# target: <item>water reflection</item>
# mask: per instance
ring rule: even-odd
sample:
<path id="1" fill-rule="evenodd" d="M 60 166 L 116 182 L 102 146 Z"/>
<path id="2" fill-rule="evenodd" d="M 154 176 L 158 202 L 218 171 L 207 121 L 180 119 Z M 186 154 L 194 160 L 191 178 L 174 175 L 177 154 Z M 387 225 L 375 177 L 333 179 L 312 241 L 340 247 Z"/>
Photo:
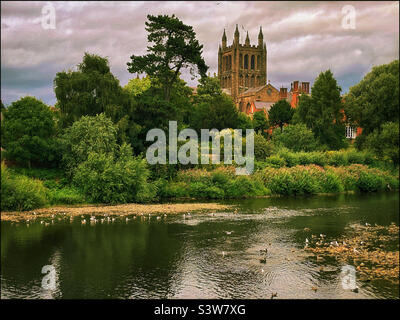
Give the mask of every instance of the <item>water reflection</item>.
<path id="1" fill-rule="evenodd" d="M 396 192 L 384 194 L 320 196 L 305 198 L 278 198 L 245 200 L 233 202 L 240 205 L 239 213 L 228 212 L 187 216 L 177 215 L 161 219 L 131 220 L 118 219 L 113 223 L 81 224 L 80 218 L 73 220 L 65 219 L 48 226 L 38 223 L 12 225 L 7 222 L 1 222 L 1 298 L 8 298 L 246 298 L 270 298 L 272 292 L 278 292 L 278 298 L 398 298 L 398 286 L 386 281 L 358 282 L 359 293 L 343 290 L 339 278 L 341 265 L 333 260 L 316 261 L 314 257 L 303 250 L 305 238 L 311 233 L 325 234 L 327 238 L 341 236 L 349 224 L 367 222 L 372 224 L 387 225 L 394 221 L 398 225 L 399 196 Z M 52 264 L 57 270 L 57 290 L 49 291 L 41 288 L 42 266 Z M 266 247 L 267 254 L 261 253 Z M 315 292 L 312 287 L 319 288 Z"/>

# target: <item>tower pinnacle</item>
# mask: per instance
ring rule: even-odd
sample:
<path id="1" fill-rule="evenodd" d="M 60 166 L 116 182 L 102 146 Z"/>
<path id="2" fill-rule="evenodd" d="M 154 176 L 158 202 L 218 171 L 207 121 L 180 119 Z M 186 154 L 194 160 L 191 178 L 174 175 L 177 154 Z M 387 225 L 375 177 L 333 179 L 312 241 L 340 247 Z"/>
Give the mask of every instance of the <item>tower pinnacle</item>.
<path id="1" fill-rule="evenodd" d="M 245 45 L 248 46 L 250 45 L 250 41 L 248 31 L 247 32 L 247 33 L 245 41 Z"/>

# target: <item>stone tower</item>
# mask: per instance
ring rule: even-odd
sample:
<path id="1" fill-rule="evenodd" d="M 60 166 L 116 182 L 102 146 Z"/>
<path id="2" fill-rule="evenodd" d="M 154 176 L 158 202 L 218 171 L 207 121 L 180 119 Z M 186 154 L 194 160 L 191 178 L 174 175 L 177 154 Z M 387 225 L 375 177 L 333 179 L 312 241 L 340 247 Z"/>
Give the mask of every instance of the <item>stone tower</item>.
<path id="1" fill-rule="evenodd" d="M 222 88 L 231 95 L 235 102 L 240 94 L 250 88 L 260 87 L 266 85 L 267 77 L 267 54 L 266 45 L 263 41 L 263 35 L 261 26 L 258 37 L 258 45 L 251 45 L 248 33 L 244 44 L 239 44 L 239 32 L 237 24 L 232 45 L 227 46 L 227 41 L 225 29 L 222 38 L 222 45 L 219 46 L 218 55 L 218 76 Z"/>

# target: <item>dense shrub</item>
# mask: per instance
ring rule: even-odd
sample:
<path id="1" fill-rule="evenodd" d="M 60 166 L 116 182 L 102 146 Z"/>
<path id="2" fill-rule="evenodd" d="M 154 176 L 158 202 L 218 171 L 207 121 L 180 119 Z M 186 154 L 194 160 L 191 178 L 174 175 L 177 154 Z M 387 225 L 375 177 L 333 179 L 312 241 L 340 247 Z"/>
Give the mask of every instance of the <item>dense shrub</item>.
<path id="1" fill-rule="evenodd" d="M 353 149 L 347 150 L 333 151 L 319 152 L 321 151 L 307 152 L 292 152 L 285 148 L 280 148 L 276 154 L 265 159 L 264 164 L 266 166 L 274 167 L 278 168 L 284 166 L 292 167 L 298 165 L 308 165 L 313 164 L 321 166 L 331 165 L 332 166 L 346 166 L 352 164 L 361 164 L 379 166 L 381 162 L 377 162 L 373 155 L 367 151 L 360 152 Z M 259 162 L 259 167 L 262 167 L 261 162 Z"/>
<path id="2" fill-rule="evenodd" d="M 313 151 L 317 149 L 317 145 L 316 140 L 312 131 L 307 128 L 305 124 L 300 123 L 283 127 L 283 132 L 278 128 L 273 131 L 272 138 L 274 144 L 285 147 L 293 151 Z"/>
<path id="3" fill-rule="evenodd" d="M 399 123 L 387 122 L 382 125 L 382 130 L 376 129 L 370 134 L 366 138 L 364 147 L 370 150 L 376 154 L 380 158 L 387 161 L 387 160 L 391 161 L 395 164 L 399 164 Z"/>
<path id="4" fill-rule="evenodd" d="M 25 210 L 29 210 L 45 206 L 48 202 L 46 196 L 46 190 L 41 181 L 36 179 L 32 179 L 25 176 L 12 174 L 2 162 L 1 167 L 1 210 L 16 210 L 20 211 Z"/>
<path id="5" fill-rule="evenodd" d="M 255 160 L 265 160 L 266 158 L 267 157 L 271 155 L 273 150 L 273 146 L 272 141 L 268 141 L 259 133 L 258 133 L 254 135 L 254 154 Z"/>
<path id="6" fill-rule="evenodd" d="M 78 188 L 94 202 L 111 203 L 144 202 L 154 199 L 156 191 L 147 181 L 150 173 L 144 159 L 137 158 L 133 158 L 131 147 L 126 144 L 122 145 L 118 156 L 103 153 L 99 154 L 93 152 L 89 153 L 88 160 L 79 164 L 74 173 L 73 182 Z"/>
<path id="7" fill-rule="evenodd" d="M 366 172 L 362 171 L 363 172 L 360 172 L 359 178 L 357 182 L 357 187 L 360 191 L 365 192 L 375 192 L 384 189 L 385 185 L 385 181 L 384 180 L 381 176 L 374 174 L 370 172 Z"/>
<path id="8" fill-rule="evenodd" d="M 188 197 L 189 195 L 189 191 L 186 183 L 182 182 L 167 181 L 163 181 L 159 189 L 159 194 L 161 198 L 179 198 Z"/>
<path id="9" fill-rule="evenodd" d="M 105 154 L 113 157 L 117 151 L 117 128 L 110 119 L 103 114 L 99 114 L 95 116 L 84 116 L 77 121 L 70 127 L 66 129 L 61 141 L 63 148 L 63 154 L 62 161 L 68 173 L 72 174 L 74 169 L 80 164 L 88 159 L 89 154 Z"/>
<path id="10" fill-rule="evenodd" d="M 49 200 L 51 205 L 58 204 L 80 204 L 85 203 L 85 198 L 76 188 L 72 187 L 63 187 L 65 188 L 57 189 L 49 189 L 47 193 L 48 195 Z"/>
<path id="11" fill-rule="evenodd" d="M 363 165 L 355 165 L 338 167 L 328 166 L 325 169 L 321 167 L 313 165 L 307 166 L 300 166 L 277 168 L 267 167 L 255 173 L 261 177 L 266 188 L 270 189 L 273 194 L 293 195 L 304 194 L 313 194 L 321 192 L 332 192 L 353 191 L 370 192 L 388 189 L 397 189 L 399 185 L 398 177 L 393 176 L 387 172 L 374 168 L 369 168 Z"/>

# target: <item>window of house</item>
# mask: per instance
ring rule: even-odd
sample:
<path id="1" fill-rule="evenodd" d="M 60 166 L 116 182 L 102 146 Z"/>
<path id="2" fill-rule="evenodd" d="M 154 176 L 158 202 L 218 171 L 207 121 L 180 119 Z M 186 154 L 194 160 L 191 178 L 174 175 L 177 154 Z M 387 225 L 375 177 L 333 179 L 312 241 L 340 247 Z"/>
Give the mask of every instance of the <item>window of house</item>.
<path id="1" fill-rule="evenodd" d="M 247 53 L 244 57 L 244 69 L 248 69 L 248 56 Z"/>
<path id="2" fill-rule="evenodd" d="M 353 127 L 349 126 L 346 126 L 346 138 L 351 139 L 355 139 L 356 137 L 356 131 Z"/>
<path id="3" fill-rule="evenodd" d="M 253 54 L 251 57 L 251 69 L 253 69 L 254 71 L 255 67 L 255 57 Z"/>

